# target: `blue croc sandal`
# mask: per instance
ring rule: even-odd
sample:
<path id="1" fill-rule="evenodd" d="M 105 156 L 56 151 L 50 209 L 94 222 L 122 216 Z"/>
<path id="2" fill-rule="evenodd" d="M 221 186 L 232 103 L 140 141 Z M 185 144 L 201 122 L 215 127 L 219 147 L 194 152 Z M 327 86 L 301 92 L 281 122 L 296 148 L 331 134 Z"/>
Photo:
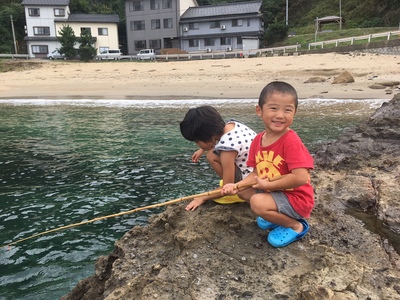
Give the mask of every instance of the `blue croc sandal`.
<path id="1" fill-rule="evenodd" d="M 266 230 L 267 229 L 273 229 L 279 226 L 279 225 L 272 223 L 258 216 L 256 220 L 257 221 L 257 225 L 262 229 Z"/>
<path id="2" fill-rule="evenodd" d="M 295 241 L 296 241 L 304 237 L 309 230 L 309 226 L 307 222 L 305 220 L 301 219 L 297 221 L 302 223 L 304 227 L 303 231 L 300 233 L 295 232 L 293 229 L 280 226 L 271 231 L 268 236 L 268 242 L 273 246 L 278 248 L 279 247 L 284 247 Z"/>

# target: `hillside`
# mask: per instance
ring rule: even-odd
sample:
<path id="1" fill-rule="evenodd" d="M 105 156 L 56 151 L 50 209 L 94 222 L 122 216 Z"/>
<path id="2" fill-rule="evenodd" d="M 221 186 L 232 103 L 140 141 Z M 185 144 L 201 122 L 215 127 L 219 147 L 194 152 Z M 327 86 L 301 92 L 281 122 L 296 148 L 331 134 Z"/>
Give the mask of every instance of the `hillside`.
<path id="1" fill-rule="evenodd" d="M 356 28 L 381 27 L 399 27 L 400 0 L 348 0 L 344 1 L 316 0 L 312 1 L 302 0 L 290 0 L 288 3 L 288 23 L 289 31 L 296 31 L 298 34 L 303 33 L 313 33 L 315 20 L 322 17 L 335 15 L 342 16 L 344 20 L 343 29 Z M 24 40 L 25 34 L 24 29 L 25 21 L 24 10 L 21 4 L 22 0 L 0 0 L 0 53 L 14 53 L 14 46 L 10 15 L 15 29 L 15 35 L 20 52 L 24 52 Z M 111 14 L 118 14 L 120 18 L 119 31 L 120 41 L 123 45 L 126 41 L 125 10 L 125 0 L 71 0 L 70 4 L 71 12 L 76 13 Z M 286 2 L 282 0 L 263 0 L 264 6 L 264 22 L 266 27 L 272 24 L 286 24 Z M 225 2 L 234 2 L 236 1 L 216 0 L 198 0 L 199 5 L 217 4 Z"/>

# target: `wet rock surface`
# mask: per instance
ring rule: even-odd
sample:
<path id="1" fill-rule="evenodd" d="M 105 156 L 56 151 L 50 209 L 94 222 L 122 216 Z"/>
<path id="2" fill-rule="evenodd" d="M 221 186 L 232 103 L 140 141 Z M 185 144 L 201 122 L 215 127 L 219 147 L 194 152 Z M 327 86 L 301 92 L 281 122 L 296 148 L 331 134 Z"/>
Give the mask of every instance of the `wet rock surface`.
<path id="1" fill-rule="evenodd" d="M 400 93 L 374 113 L 370 119 L 344 134 L 339 140 L 321 147 L 315 154 L 316 168 L 312 175 L 316 194 L 316 205 L 309 221 L 311 230 L 303 239 L 284 248 L 273 248 L 266 240 L 268 232 L 257 227 L 254 215 L 246 203 L 221 205 L 210 201 L 193 212 L 184 211 L 186 202 L 167 207 L 163 213 L 151 217 L 147 227 L 135 227 L 118 240 L 112 254 L 98 258 L 93 276 L 82 280 L 64 299 L 184 299 L 396 299 L 400 299 L 400 256 L 394 247 L 400 238 L 400 198 L 399 194 L 400 172 L 399 157 L 400 147 Z M 368 215 L 373 222 L 367 222 L 354 216 L 358 213 Z M 386 230 L 390 235 L 379 232 L 378 227 Z"/>

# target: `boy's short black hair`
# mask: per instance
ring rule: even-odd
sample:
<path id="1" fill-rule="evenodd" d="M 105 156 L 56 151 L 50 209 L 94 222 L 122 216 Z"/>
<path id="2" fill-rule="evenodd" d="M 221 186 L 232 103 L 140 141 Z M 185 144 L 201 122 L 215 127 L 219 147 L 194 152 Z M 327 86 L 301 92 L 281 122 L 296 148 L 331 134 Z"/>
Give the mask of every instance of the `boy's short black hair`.
<path id="1" fill-rule="evenodd" d="M 268 97 L 269 97 L 273 94 L 277 93 L 284 94 L 288 94 L 292 96 L 293 96 L 295 104 L 295 108 L 297 111 L 298 103 L 298 96 L 296 91 L 293 86 L 285 82 L 279 81 L 273 81 L 265 86 L 261 92 L 259 99 L 258 104 L 261 108 L 267 101 Z"/>
<path id="2" fill-rule="evenodd" d="M 184 138 L 190 141 L 198 141 L 207 142 L 212 141 L 214 136 L 221 136 L 224 131 L 225 123 L 221 116 L 216 109 L 210 106 L 200 106 L 202 107 L 193 108 L 188 111 L 185 116 L 183 121 L 180 124 L 180 129 L 182 134 Z"/>

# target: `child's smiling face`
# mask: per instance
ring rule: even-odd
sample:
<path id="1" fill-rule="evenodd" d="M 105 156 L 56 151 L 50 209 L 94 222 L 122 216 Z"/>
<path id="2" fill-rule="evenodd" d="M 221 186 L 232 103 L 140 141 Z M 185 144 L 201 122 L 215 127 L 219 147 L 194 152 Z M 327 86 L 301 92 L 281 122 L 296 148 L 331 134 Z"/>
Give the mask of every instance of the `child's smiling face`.
<path id="1" fill-rule="evenodd" d="M 257 115 L 261 118 L 266 127 L 266 130 L 273 132 L 280 132 L 284 130 L 290 126 L 293 122 L 295 113 L 296 113 L 295 100 L 291 94 L 274 93 L 269 95 L 262 107 L 257 105 L 256 110 Z"/>

